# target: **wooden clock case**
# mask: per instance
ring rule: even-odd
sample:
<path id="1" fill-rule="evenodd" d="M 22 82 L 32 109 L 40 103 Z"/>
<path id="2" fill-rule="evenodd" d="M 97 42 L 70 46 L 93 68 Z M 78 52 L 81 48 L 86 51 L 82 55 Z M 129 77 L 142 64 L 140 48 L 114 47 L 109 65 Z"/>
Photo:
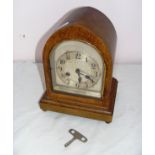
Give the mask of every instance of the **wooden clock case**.
<path id="1" fill-rule="evenodd" d="M 54 31 L 54 32 L 47 41 L 44 48 L 43 53 L 43 63 L 45 79 L 46 86 L 46 90 L 42 97 L 40 101 L 40 106 L 44 111 L 48 110 L 70 114 L 94 119 L 103 120 L 107 122 L 111 122 L 112 120 L 113 113 L 118 81 L 114 78 L 112 78 L 113 65 L 114 57 L 116 42 L 116 32 L 113 25 L 110 21 L 104 14 L 97 10 L 93 8 L 89 7 L 78 8 L 73 10 L 68 13 L 62 18 L 57 26 Z M 103 81 L 104 91 L 103 95 L 100 99 L 96 98 L 86 97 L 78 95 L 69 94 L 62 92 L 54 91 L 52 85 L 52 79 L 50 63 L 49 56 L 52 51 L 53 47 L 64 40 L 81 40 L 87 42 L 91 44 L 97 48 L 100 55 L 104 61 L 106 69 L 105 80 Z"/>

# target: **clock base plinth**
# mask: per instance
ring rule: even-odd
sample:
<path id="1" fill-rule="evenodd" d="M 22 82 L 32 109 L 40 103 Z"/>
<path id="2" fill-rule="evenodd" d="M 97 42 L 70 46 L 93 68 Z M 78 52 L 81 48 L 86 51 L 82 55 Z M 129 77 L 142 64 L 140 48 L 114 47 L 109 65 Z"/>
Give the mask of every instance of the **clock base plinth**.
<path id="1" fill-rule="evenodd" d="M 105 108 L 103 103 L 101 108 L 96 109 L 96 106 L 91 105 L 91 106 L 86 108 L 85 105 L 83 108 L 82 104 L 79 106 L 74 106 L 66 103 L 60 102 L 62 103 L 49 99 L 48 99 L 47 95 L 46 97 L 46 93 L 43 95 L 40 101 L 40 107 L 43 111 L 47 111 L 47 110 L 64 113 L 79 116 L 94 119 L 105 121 L 106 123 L 110 123 L 112 120 L 113 113 L 115 101 L 117 89 L 117 85 L 118 83 L 116 79 L 114 77 L 112 80 L 112 86 L 110 95 L 108 99 L 109 104 L 108 104 L 109 106 Z"/>

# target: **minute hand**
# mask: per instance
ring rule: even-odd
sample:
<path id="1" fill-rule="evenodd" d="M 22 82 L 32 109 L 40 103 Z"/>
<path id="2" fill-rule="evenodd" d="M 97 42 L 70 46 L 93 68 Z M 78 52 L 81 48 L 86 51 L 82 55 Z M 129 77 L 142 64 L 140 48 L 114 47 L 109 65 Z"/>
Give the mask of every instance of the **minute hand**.
<path id="1" fill-rule="evenodd" d="M 84 75 L 86 79 L 88 79 L 93 82 L 95 81 L 91 78 L 91 76 L 80 70 L 79 74 Z"/>

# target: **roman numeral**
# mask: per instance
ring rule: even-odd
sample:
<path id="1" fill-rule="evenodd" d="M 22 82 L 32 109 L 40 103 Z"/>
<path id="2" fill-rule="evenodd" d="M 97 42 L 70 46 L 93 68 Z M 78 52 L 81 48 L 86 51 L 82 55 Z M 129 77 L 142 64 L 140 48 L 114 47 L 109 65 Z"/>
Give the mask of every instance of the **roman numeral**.
<path id="1" fill-rule="evenodd" d="M 66 59 L 70 59 L 70 53 L 68 51 L 66 54 Z"/>

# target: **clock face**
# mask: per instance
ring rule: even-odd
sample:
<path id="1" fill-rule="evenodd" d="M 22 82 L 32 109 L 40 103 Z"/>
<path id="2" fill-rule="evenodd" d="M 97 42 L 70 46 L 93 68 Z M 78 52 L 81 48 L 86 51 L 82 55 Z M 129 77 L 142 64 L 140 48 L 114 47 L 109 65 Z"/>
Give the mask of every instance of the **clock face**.
<path id="1" fill-rule="evenodd" d="M 64 83 L 67 86 L 69 86 L 77 88 L 81 88 L 85 89 L 93 87 L 98 81 L 100 77 L 100 71 L 98 63 L 92 58 L 83 53 L 79 51 L 66 51 L 65 53 L 60 56 L 56 62 L 56 71 L 59 77 Z"/>
<path id="2" fill-rule="evenodd" d="M 51 71 L 52 75 L 53 89 L 58 91 L 79 95 L 94 97 L 99 98 L 102 96 L 103 92 L 103 84 L 105 73 L 104 63 L 101 58 L 96 48 L 93 46 L 85 42 L 72 40 L 70 41 L 64 41 L 55 46 L 51 53 L 50 58 Z"/>

